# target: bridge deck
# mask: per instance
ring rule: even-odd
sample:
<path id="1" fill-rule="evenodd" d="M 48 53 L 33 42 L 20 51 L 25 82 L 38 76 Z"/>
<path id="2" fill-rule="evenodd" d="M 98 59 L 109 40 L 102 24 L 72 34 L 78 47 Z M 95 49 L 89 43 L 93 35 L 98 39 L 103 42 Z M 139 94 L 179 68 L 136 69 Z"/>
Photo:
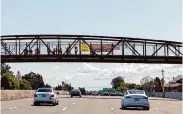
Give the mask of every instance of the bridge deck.
<path id="1" fill-rule="evenodd" d="M 15 56 L 17 55 L 11 56 L 13 55 L 2 55 L 1 57 L 1 61 L 4 62 L 98 62 L 102 63 L 106 62 L 111 63 L 157 63 L 164 64 L 162 63 L 173 64 L 182 64 L 182 57 L 177 57 L 171 56 L 173 57 L 155 56 L 141 56 L 123 55 L 125 56 L 117 55 L 100 56 L 84 55 L 66 55 L 62 56 L 48 55 L 37 55 L 39 56 L 33 55 L 29 56 L 23 55 L 19 56 L 21 55 Z"/>

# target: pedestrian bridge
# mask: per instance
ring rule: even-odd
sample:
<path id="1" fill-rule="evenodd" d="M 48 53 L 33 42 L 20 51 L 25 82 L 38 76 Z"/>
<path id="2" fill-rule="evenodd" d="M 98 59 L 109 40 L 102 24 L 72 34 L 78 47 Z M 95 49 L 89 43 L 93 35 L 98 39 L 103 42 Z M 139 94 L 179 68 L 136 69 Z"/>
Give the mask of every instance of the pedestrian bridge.
<path id="1" fill-rule="evenodd" d="M 121 37 L 103 36 L 81 35 L 5 35 L 1 37 L 1 61 L 4 62 L 100 62 L 107 63 L 105 62 L 112 63 L 141 63 L 174 64 L 182 64 L 182 42 L 158 40 L 149 39 L 137 38 Z"/>

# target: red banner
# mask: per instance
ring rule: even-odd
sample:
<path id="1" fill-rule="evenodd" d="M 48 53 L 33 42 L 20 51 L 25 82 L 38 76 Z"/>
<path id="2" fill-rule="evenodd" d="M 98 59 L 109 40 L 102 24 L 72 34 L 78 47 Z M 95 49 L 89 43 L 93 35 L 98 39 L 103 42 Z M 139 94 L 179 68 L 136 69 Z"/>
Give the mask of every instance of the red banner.
<path id="1" fill-rule="evenodd" d="M 112 44 L 102 44 L 102 50 L 105 51 L 110 51 L 111 50 L 113 46 L 115 46 L 114 44 L 112 47 Z M 91 48 L 96 51 L 101 51 L 101 44 L 91 44 Z M 120 45 L 118 45 L 113 49 L 116 50 L 120 50 Z"/>

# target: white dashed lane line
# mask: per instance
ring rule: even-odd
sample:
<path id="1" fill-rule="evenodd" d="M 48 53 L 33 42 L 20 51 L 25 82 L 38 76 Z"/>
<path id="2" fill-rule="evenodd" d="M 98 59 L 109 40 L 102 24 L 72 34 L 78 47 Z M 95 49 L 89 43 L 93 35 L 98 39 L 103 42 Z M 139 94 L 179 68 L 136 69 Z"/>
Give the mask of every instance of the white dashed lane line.
<path id="1" fill-rule="evenodd" d="M 13 107 L 11 108 L 7 108 L 10 110 L 18 108 L 19 107 Z"/>
<path id="2" fill-rule="evenodd" d="M 67 107 L 65 107 L 61 110 L 63 111 L 67 109 Z"/>
<path id="3" fill-rule="evenodd" d="M 75 104 L 77 103 L 73 103 L 71 104 Z"/>

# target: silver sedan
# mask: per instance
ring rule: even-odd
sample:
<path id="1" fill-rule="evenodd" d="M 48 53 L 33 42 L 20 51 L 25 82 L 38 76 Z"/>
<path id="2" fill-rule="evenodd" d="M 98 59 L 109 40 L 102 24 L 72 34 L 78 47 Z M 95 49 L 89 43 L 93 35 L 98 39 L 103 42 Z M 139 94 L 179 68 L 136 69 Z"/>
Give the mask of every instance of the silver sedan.
<path id="1" fill-rule="evenodd" d="M 40 103 L 44 103 L 53 104 L 54 106 L 59 104 L 59 100 L 57 94 L 55 94 L 53 88 L 39 88 L 36 92 L 34 96 L 34 105 L 39 105 Z"/>
<path id="2" fill-rule="evenodd" d="M 127 90 L 127 91 L 124 96 L 123 98 L 122 96 L 121 103 L 121 109 L 125 109 L 129 107 L 141 107 L 146 110 L 149 110 L 150 106 L 148 96 L 146 95 L 144 90 Z"/>

